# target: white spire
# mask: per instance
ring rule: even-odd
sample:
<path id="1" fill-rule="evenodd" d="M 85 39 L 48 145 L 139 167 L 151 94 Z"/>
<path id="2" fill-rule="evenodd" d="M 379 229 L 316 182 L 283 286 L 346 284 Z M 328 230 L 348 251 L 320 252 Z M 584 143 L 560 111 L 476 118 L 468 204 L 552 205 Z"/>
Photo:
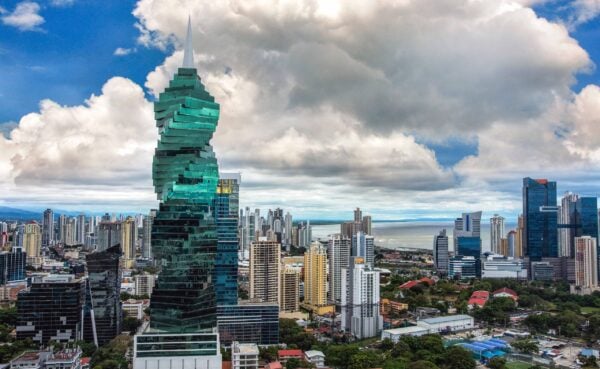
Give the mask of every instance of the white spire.
<path id="1" fill-rule="evenodd" d="M 185 42 L 184 47 L 184 55 L 182 67 L 185 68 L 195 68 L 194 61 L 194 55 L 192 43 L 192 33 L 191 20 L 191 16 L 188 16 L 188 22 L 187 33 Z"/>

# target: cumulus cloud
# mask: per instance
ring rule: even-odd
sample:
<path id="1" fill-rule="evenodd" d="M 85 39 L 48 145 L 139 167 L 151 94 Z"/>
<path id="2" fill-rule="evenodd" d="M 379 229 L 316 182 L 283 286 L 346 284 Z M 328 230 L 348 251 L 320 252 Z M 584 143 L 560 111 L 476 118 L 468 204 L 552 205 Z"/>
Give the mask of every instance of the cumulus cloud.
<path id="1" fill-rule="evenodd" d="M 39 14 L 40 6 L 36 2 L 24 1 L 17 4 L 13 12 L 4 11 L 0 12 L 2 14 L 1 19 L 4 25 L 15 27 L 22 31 L 38 31 L 42 29 L 38 27 L 45 22 L 44 18 Z"/>
<path id="2" fill-rule="evenodd" d="M 566 26 L 539 17 L 530 7 L 544 0 L 507 0 L 473 1 L 460 0 L 350 1 L 185 1 L 176 7 L 168 1 L 139 0 L 135 9 L 140 46 L 180 50 L 187 23 L 187 9 L 192 16 L 197 66 L 203 83 L 221 106 L 221 117 L 213 142 L 222 170 L 243 172 L 242 202 L 249 205 L 286 207 L 300 213 L 330 215 L 355 205 L 373 209 L 374 214 L 420 213 L 442 216 L 458 211 L 479 209 L 518 212 L 521 176 L 556 176 L 558 180 L 589 179 L 598 165 L 598 86 L 589 86 L 576 95 L 571 89 L 577 74 L 594 67 L 587 53 L 570 35 Z M 85 193 L 92 198 L 110 188 L 109 199 L 114 202 L 129 195 L 132 201 L 151 201 L 150 162 L 156 137 L 150 104 L 144 98 L 141 88 L 124 79 L 109 80 L 101 93 L 80 107 L 63 107 L 43 101 L 40 112 L 23 117 L 8 140 L 0 141 L 0 149 L 12 153 L 3 168 L 12 185 L 38 189 L 41 183 L 76 187 L 67 193 Z M 436 152 L 423 143 L 477 142 L 477 152 L 450 168 L 441 167 Z M 164 89 L 182 61 L 182 51 L 176 51 L 146 77 L 145 88 L 155 97 Z M 137 134 L 123 127 L 124 118 L 128 120 Z M 99 164 L 100 149 L 111 154 Z M 97 131 L 79 122 L 81 114 Z M 50 126 L 71 139 L 44 130 Z"/>
<path id="3" fill-rule="evenodd" d="M 108 205 L 121 201 L 126 195 L 132 197 L 132 202 L 143 198 L 148 204 L 154 196 L 150 182 L 151 159 L 156 137 L 151 105 L 145 98 L 142 89 L 130 80 L 115 76 L 105 83 L 99 96 L 92 95 L 82 106 L 62 106 L 50 100 L 41 101 L 39 112 L 26 115 L 18 122 L 18 126 L 11 130 L 8 138 L 0 137 L 0 163 L 4 201 L 38 196 L 38 203 L 53 198 L 70 202 L 76 194 L 84 196 L 77 201 L 104 202 Z"/>
<path id="4" fill-rule="evenodd" d="M 113 55 L 118 56 L 125 56 L 131 54 L 131 53 L 137 51 L 133 48 L 125 48 L 119 47 L 114 51 Z"/>
<path id="5" fill-rule="evenodd" d="M 600 0 L 576 0 L 572 2 L 571 7 L 573 11 L 573 15 L 571 17 L 570 22 L 572 26 L 576 26 L 587 22 L 597 17 L 600 13 Z"/>

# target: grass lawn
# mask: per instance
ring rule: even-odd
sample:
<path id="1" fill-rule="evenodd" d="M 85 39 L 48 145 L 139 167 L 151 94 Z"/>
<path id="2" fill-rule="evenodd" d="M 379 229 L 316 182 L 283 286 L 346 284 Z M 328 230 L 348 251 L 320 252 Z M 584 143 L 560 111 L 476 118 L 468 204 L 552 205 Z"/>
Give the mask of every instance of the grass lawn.
<path id="1" fill-rule="evenodd" d="M 581 310 L 582 313 L 585 314 L 593 314 L 598 313 L 600 312 L 600 308 L 596 307 L 582 307 Z"/>
<path id="2" fill-rule="evenodd" d="M 513 362 L 510 362 L 506 363 L 506 368 L 509 369 L 527 369 L 531 367 L 532 366 L 531 364 L 517 361 Z"/>

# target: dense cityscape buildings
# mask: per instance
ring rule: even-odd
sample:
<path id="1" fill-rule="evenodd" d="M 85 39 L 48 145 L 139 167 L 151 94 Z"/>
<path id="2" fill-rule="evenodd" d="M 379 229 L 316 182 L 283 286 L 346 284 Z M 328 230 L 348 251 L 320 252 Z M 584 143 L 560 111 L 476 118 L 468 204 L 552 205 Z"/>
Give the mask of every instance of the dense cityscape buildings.
<path id="1" fill-rule="evenodd" d="M 329 220 L 328 209 L 322 209 L 323 217 L 301 218 L 304 204 L 282 201 L 273 190 L 272 208 L 250 208 L 242 203 L 268 204 L 264 199 L 242 198 L 244 186 L 252 186 L 255 179 L 219 170 L 220 145 L 213 152 L 212 139 L 222 114 L 232 108 L 219 105 L 208 88 L 220 99 L 230 86 L 219 86 L 212 65 L 203 81 L 194 61 L 190 20 L 181 63 L 152 103 L 157 134 L 151 173 L 158 209 L 140 209 L 141 214 L 96 213 L 39 208 L 35 217 L 0 220 L 0 368 L 35 369 L 271 369 L 329 368 L 336 369 L 478 368 L 509 369 L 549 367 L 594 368 L 600 355 L 600 273 L 599 214 L 596 196 L 567 192 L 557 199 L 557 181 L 522 177 L 514 187 L 522 191 L 520 214 L 512 214 L 502 207 L 480 210 L 473 204 L 457 210 L 452 219 L 436 220 L 418 235 L 427 241 L 427 250 L 399 243 L 386 230 L 387 223 L 400 223 L 400 233 L 407 222 L 373 218 L 358 206 L 343 219 Z M 379 215 L 379 199 L 358 198 L 355 202 Z M 203 63 L 215 63 L 211 56 L 202 55 Z M 469 204 L 482 203 L 473 192 Z M 230 66 L 223 75 L 233 76 Z"/>

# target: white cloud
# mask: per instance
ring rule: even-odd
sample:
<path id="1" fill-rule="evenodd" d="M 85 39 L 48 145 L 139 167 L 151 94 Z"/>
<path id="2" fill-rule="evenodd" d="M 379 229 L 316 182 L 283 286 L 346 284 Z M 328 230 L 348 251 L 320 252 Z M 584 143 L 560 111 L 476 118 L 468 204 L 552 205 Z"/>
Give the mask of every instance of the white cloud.
<path id="1" fill-rule="evenodd" d="M 118 56 L 125 56 L 131 54 L 131 53 L 136 51 L 135 49 L 131 48 L 125 48 L 119 47 L 114 51 L 113 55 Z"/>
<path id="2" fill-rule="evenodd" d="M 0 137 L 0 178 L 4 201 L 35 201 L 41 203 L 60 199 L 66 203 L 75 201 L 109 205 L 122 202 L 123 198 L 130 198 L 134 205 L 142 201 L 149 205 L 154 197 L 150 181 L 151 159 L 156 137 L 151 104 L 145 100 L 143 90 L 129 79 L 115 77 L 106 82 L 100 95 L 90 97 L 83 106 L 62 106 L 50 100 L 41 101 L 39 113 L 31 113 L 21 118 L 17 127 L 11 130 L 9 138 Z"/>
<path id="3" fill-rule="evenodd" d="M 75 2 L 75 0 L 51 0 L 50 3 L 52 6 L 61 7 L 72 6 Z"/>
<path id="4" fill-rule="evenodd" d="M 221 117 L 213 142 L 221 169 L 243 172 L 242 202 L 248 205 L 283 206 L 305 214 L 334 213 L 358 205 L 379 214 L 420 213 L 443 216 L 464 210 L 518 211 L 521 176 L 554 176 L 562 180 L 588 179 L 599 166 L 598 139 L 598 86 L 590 86 L 577 95 L 571 89 L 577 74 L 594 67 L 586 51 L 570 36 L 566 27 L 539 17 L 529 7 L 539 0 L 504 0 L 472 1 L 460 0 L 348 1 L 326 2 L 316 1 L 185 1 L 177 6 L 167 1 L 140 0 L 135 8 L 140 45 L 163 49 L 180 48 L 186 27 L 188 8 L 194 23 L 195 59 L 203 82 L 221 107 Z M 27 196 L 49 200 L 48 183 L 69 201 L 75 201 L 74 194 L 106 199 L 112 205 L 127 197 L 136 204 L 154 204 L 150 182 L 152 149 L 157 138 L 150 103 L 144 99 L 140 87 L 124 79 L 109 80 L 100 96 L 91 98 L 85 106 L 63 107 L 44 101 L 40 113 L 23 117 L 10 139 L 0 142 L 0 150 L 12 153 L 1 174 L 27 193 L 4 190 L 15 198 Z M 477 152 L 451 168 L 441 167 L 435 152 L 421 142 L 444 142 L 450 139 L 478 142 Z M 178 50 L 147 76 L 145 86 L 155 97 L 166 86 L 183 58 Z"/>
<path id="5" fill-rule="evenodd" d="M 18 3 L 12 13 L 5 12 L 0 12 L 4 15 L 1 17 L 3 24 L 15 27 L 22 31 L 33 31 L 40 30 L 39 26 L 45 22 L 44 18 L 40 14 L 39 16 L 40 7 L 36 2 L 24 1 L 19 3 Z"/>
<path id="6" fill-rule="evenodd" d="M 576 26 L 588 22 L 600 15 L 600 0 L 574 0 L 570 5 L 573 10 L 573 14 L 570 20 L 571 25 Z"/>

